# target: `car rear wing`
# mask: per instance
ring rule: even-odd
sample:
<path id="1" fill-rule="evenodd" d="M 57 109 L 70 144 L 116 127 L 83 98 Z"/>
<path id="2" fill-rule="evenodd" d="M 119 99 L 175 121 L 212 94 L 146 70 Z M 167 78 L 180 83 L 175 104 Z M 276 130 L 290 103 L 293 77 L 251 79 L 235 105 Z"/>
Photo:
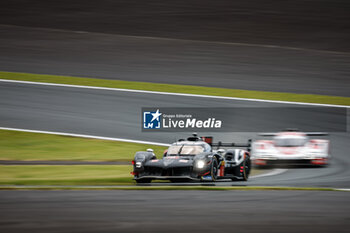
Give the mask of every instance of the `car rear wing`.
<path id="1" fill-rule="evenodd" d="M 251 147 L 252 139 L 249 139 L 247 143 L 224 143 L 220 141 L 216 143 L 213 143 L 213 137 L 209 136 L 211 137 L 201 137 L 203 141 L 204 141 L 209 144 L 209 145 L 213 147 L 217 147 L 217 149 L 220 149 L 222 147 L 237 147 L 246 148 L 250 153 Z"/>

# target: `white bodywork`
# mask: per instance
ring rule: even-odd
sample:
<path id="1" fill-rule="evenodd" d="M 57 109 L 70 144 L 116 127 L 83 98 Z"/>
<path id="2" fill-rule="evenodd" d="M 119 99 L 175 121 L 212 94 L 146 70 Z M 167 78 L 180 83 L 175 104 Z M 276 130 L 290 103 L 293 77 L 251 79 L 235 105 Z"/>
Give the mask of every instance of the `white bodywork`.
<path id="1" fill-rule="evenodd" d="M 286 164 L 289 162 L 293 163 L 293 161 L 298 163 L 302 163 L 314 165 L 327 165 L 330 157 L 329 150 L 329 140 L 319 139 L 310 139 L 305 133 L 299 132 L 282 132 L 276 134 L 272 140 L 258 140 L 253 143 L 252 148 L 252 155 L 251 159 L 255 165 L 263 166 L 275 163 L 276 165 L 280 162 Z"/>

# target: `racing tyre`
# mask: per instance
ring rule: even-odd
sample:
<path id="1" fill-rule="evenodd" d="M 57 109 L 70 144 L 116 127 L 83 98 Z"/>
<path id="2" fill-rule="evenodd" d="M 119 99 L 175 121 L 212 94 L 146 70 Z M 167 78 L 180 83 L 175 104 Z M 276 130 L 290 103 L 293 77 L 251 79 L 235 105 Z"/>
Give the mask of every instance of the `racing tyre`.
<path id="1" fill-rule="evenodd" d="M 214 157 L 211 164 L 211 173 L 212 181 L 216 181 L 217 180 L 218 166 L 218 162 L 216 158 Z"/>
<path id="2" fill-rule="evenodd" d="M 243 172 L 242 177 L 243 181 L 247 181 L 249 177 L 251 166 L 251 162 L 249 158 L 247 159 L 245 159 L 243 163 Z"/>
<path id="3" fill-rule="evenodd" d="M 242 165 L 237 167 L 237 170 L 238 168 L 236 175 L 237 173 L 237 175 L 241 173 L 240 171 L 240 167 L 243 166 L 243 171 L 241 176 L 240 174 L 241 178 L 239 178 L 235 177 L 230 180 L 235 181 L 246 181 L 248 180 L 251 168 L 251 162 L 249 158 L 243 161 Z"/>

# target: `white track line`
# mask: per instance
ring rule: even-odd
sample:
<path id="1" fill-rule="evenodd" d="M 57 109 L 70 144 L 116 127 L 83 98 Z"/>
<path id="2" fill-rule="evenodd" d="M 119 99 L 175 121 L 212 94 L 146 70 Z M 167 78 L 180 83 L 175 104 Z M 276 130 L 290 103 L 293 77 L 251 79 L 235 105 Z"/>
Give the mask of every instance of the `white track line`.
<path id="1" fill-rule="evenodd" d="M 252 179 L 264 177 L 277 175 L 281 174 L 287 171 L 289 169 L 274 169 L 270 172 L 254 176 L 249 177 L 252 178 Z"/>
<path id="2" fill-rule="evenodd" d="M 132 89 L 112 88 L 105 87 L 87 86 L 80 85 L 62 84 L 53 83 L 39 82 L 26 81 L 14 80 L 0 79 L 0 82 L 19 83 L 23 84 L 38 85 L 50 86 L 65 87 L 76 88 L 91 89 L 102 90 L 115 91 L 130 92 L 139 93 L 152 94 L 169 95 L 178 96 L 195 97 L 204 98 L 221 99 L 232 100 L 251 101 L 256 102 L 277 103 L 284 104 L 303 105 L 316 106 L 331 107 L 346 108 L 350 108 L 350 106 L 342 105 L 323 104 L 299 102 L 285 101 L 267 100 L 248 98 L 231 97 L 217 96 L 208 95 L 192 94 L 181 93 L 163 92 L 156 91 L 136 90 Z"/>
<path id="3" fill-rule="evenodd" d="M 335 188 L 335 190 L 340 191 L 345 191 L 350 192 L 350 188 Z"/>
<path id="4" fill-rule="evenodd" d="M 118 138 L 110 137 L 106 137 L 90 135 L 79 134 L 69 133 L 58 132 L 50 131 L 32 130 L 26 129 L 12 128 L 4 127 L 0 127 L 0 130 L 6 130 L 17 131 L 26 132 L 37 133 L 48 134 L 66 136 L 77 137 L 93 139 L 97 139 L 114 141 L 127 142 L 133 143 L 146 144 L 162 146 L 169 146 L 170 144 L 161 143 L 157 142 L 144 141 L 127 139 Z"/>

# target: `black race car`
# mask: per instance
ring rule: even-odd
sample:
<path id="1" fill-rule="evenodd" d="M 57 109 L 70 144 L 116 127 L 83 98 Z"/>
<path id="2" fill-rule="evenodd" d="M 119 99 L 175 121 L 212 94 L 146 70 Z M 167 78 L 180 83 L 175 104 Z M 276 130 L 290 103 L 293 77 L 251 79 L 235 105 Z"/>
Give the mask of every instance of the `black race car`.
<path id="1" fill-rule="evenodd" d="M 137 152 L 132 162 L 134 179 L 138 183 L 148 183 L 154 180 L 169 180 L 173 182 L 194 180 L 199 181 L 215 181 L 221 179 L 227 179 L 247 181 L 249 176 L 251 167 L 250 154 L 250 149 L 251 139 L 247 144 L 225 143 L 212 143 L 213 137 L 199 137 L 195 134 L 186 140 L 182 139 L 172 144 L 164 153 L 162 159 L 158 159 L 151 149 L 145 151 Z M 241 149 L 237 149 L 237 147 L 247 148 L 247 150 Z M 220 149 L 223 147 L 231 149 Z M 215 151 L 212 147 L 216 147 Z"/>

